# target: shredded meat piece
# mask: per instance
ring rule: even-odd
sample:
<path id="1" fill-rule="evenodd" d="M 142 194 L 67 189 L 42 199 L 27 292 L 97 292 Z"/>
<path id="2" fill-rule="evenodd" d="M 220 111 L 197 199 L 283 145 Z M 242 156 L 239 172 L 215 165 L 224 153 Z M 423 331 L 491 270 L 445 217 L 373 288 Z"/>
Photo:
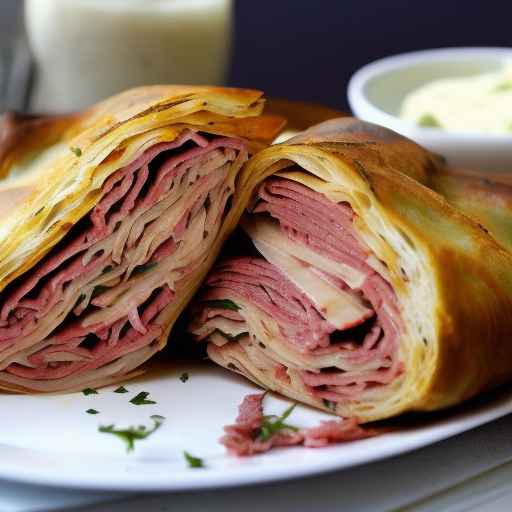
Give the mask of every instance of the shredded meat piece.
<path id="1" fill-rule="evenodd" d="M 323 447 L 331 444 L 348 442 L 367 438 L 376 435 L 375 431 L 364 429 L 359 425 L 356 418 L 324 421 L 318 426 L 295 431 L 283 429 L 277 432 L 266 440 L 260 440 L 261 430 L 264 421 L 263 408 L 263 401 L 265 393 L 246 395 L 239 407 L 239 413 L 235 423 L 224 428 L 225 434 L 220 440 L 230 453 L 239 456 L 249 456 L 259 453 L 266 452 L 276 447 L 301 445 L 311 448 Z"/>

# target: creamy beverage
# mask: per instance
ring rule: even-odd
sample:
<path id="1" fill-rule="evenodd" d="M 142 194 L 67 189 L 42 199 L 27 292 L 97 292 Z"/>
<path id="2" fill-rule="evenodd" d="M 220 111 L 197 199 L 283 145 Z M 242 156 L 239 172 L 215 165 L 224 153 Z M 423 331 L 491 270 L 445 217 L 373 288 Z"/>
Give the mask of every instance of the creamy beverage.
<path id="1" fill-rule="evenodd" d="M 37 77 L 31 107 L 35 111 L 62 111 L 77 110 L 132 86 L 163 83 L 218 85 L 223 83 L 228 61 L 231 38 L 232 0 L 25 0 L 25 19 L 29 40 L 37 65 Z"/>

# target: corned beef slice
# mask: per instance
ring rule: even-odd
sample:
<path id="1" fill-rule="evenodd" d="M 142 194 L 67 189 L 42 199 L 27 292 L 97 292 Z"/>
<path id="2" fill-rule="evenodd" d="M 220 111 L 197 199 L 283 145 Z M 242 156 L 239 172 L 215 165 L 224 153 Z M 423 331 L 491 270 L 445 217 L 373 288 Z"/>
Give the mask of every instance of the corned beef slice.
<path id="1" fill-rule="evenodd" d="M 101 367 L 154 345 L 163 331 L 158 316 L 173 300 L 182 280 L 203 260 L 220 227 L 232 186 L 226 179 L 231 166 L 240 166 L 248 158 L 244 142 L 233 138 L 205 136 L 188 129 L 174 142 L 157 144 L 140 155 L 135 161 L 111 175 L 103 184 L 101 201 L 39 264 L 16 280 L 0 295 L 0 330 L 1 380 L 23 388 L 47 391 L 77 387 L 97 376 L 101 380 Z"/>

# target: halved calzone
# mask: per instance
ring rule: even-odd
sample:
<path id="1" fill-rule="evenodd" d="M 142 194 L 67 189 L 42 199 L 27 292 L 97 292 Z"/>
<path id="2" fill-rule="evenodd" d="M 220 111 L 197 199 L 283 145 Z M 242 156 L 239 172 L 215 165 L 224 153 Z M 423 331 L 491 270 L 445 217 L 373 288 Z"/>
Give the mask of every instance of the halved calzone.
<path id="1" fill-rule="evenodd" d="M 323 123 L 282 144 L 263 150 L 249 162 L 238 185 L 249 208 L 241 224 L 254 246 L 233 257 L 223 259 L 211 273 L 193 309 L 191 331 L 199 341 L 207 341 L 209 358 L 269 389 L 339 415 L 369 421 L 389 417 L 408 410 L 431 410 L 453 405 L 512 378 L 512 255 L 475 221 L 455 209 L 444 198 L 425 186 L 442 168 L 439 160 L 413 143 L 384 129 L 349 118 Z"/>

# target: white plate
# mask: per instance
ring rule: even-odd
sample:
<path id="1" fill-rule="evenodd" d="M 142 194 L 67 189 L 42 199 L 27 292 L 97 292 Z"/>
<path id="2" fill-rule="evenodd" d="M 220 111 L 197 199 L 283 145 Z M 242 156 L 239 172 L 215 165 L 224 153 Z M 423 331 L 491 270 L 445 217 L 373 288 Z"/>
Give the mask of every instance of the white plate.
<path id="1" fill-rule="evenodd" d="M 353 466 L 403 453 L 444 439 L 512 412 L 512 390 L 505 391 L 449 414 L 438 415 L 433 419 L 403 423 L 399 430 L 361 441 L 319 449 L 289 448 L 278 449 L 266 454 L 244 459 L 227 456 L 223 447 L 218 442 L 224 425 L 233 422 L 241 399 L 255 388 L 241 379 L 218 368 L 182 364 L 158 368 L 136 381 L 125 385 L 130 392 L 125 394 L 113 394 L 113 387 L 100 390 L 99 394 L 86 396 L 80 393 L 55 396 L 26 396 L 2 395 L 0 402 L 0 478 L 39 484 L 96 490 L 141 491 L 169 491 L 225 487 L 299 477 Z M 98 432 L 98 426 L 114 423 L 118 427 L 142 424 L 151 425 L 150 417 L 153 413 L 167 417 L 165 424 L 149 438 L 136 443 L 134 452 L 127 454 L 123 442 L 116 437 Z M 288 421 L 299 426 L 311 426 L 329 416 L 299 405 Z M 281 413 L 288 404 L 285 400 L 270 396 L 265 399 L 265 413 Z M 183 449 L 204 459 L 207 467 L 203 469 L 189 469 L 183 457 Z M 156 405 L 133 405 L 128 401 L 140 391 L 149 391 Z M 190 379 L 183 384 L 178 377 L 185 371 L 189 373 Z M 91 415 L 84 412 L 91 407 L 101 414 Z"/>

